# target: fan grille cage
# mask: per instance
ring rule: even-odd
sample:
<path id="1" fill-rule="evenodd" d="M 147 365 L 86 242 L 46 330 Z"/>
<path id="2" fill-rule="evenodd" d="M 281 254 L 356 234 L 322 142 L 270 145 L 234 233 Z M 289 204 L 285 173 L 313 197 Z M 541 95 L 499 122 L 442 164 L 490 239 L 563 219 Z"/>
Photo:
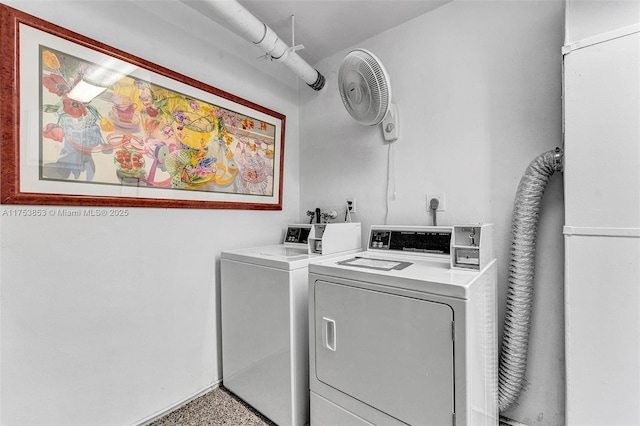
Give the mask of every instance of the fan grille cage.
<path id="1" fill-rule="evenodd" d="M 389 77 L 381 62 L 370 52 L 363 50 L 354 50 L 345 57 L 339 70 L 339 88 L 342 99 L 349 114 L 358 122 L 368 125 L 376 125 L 383 121 L 389 109 L 391 96 Z M 356 105 L 347 92 L 350 86 L 357 85 L 361 92 L 365 102 L 370 101 L 366 104 Z"/>

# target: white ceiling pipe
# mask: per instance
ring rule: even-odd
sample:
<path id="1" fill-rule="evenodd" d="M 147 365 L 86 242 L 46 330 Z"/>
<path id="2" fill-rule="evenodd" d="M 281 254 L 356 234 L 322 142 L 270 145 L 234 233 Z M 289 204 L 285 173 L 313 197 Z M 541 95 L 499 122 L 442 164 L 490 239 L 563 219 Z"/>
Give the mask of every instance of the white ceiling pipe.
<path id="1" fill-rule="evenodd" d="M 313 89 L 317 91 L 322 89 L 326 80 L 322 74 L 311 66 L 283 41 L 277 35 L 274 31 L 235 0 L 205 0 L 200 4 L 222 18 L 232 27 L 244 37 L 259 47 L 273 59 L 287 66 Z"/>

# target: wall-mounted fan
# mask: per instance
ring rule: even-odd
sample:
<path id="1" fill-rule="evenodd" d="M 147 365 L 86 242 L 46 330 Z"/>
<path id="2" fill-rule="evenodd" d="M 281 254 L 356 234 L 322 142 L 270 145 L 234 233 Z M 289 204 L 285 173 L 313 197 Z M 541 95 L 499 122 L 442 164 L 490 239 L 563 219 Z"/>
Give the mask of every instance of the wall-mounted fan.
<path id="1" fill-rule="evenodd" d="M 354 49 L 343 60 L 338 73 L 338 85 L 342 100 L 347 110 L 352 117 L 361 124 L 373 126 L 382 123 L 383 134 L 386 141 L 392 142 L 398 139 L 398 117 L 396 104 L 391 102 L 391 90 L 389 77 L 384 67 L 379 59 L 369 51 L 362 49 Z"/>

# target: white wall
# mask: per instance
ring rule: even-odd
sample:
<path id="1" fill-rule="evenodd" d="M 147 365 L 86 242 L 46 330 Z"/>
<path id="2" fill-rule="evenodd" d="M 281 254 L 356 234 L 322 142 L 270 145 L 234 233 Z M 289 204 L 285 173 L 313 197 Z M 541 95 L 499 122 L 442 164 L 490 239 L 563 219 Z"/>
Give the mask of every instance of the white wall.
<path id="1" fill-rule="evenodd" d="M 299 217 L 299 196 L 297 78 L 274 68 L 281 64 L 254 61 L 261 51 L 182 4 L 174 1 L 150 2 L 120 1 L 5 1 L 4 3 L 287 115 L 283 208 L 282 212 L 130 208 L 126 218 L 54 217 L 35 218 L 0 216 L 1 349 L 0 354 L 0 423 L 4 425 L 134 425 L 217 383 L 221 377 L 219 358 L 219 254 L 225 249 L 280 242 L 284 226 Z M 16 206 L 2 205 L 0 211 L 5 212 Z"/>
<path id="2" fill-rule="evenodd" d="M 640 1 L 634 0 L 570 0 L 566 2 L 566 21 L 565 44 L 570 44 L 585 38 L 616 30 L 628 26 L 636 24 L 640 21 Z"/>
<path id="3" fill-rule="evenodd" d="M 559 1 L 455 1 L 356 46 L 369 49 L 383 61 L 391 77 L 394 101 L 398 103 L 400 118 L 400 138 L 392 147 L 393 161 L 388 218 L 389 224 L 432 224 L 425 197 L 428 192 L 445 192 L 446 212 L 439 214 L 439 225 L 471 222 L 493 222 L 496 227 L 496 245 L 499 269 L 500 318 L 502 322 L 507 283 L 511 211 L 518 182 L 528 163 L 541 153 L 561 145 L 561 49 L 563 42 L 564 3 Z M 385 221 L 388 147 L 383 141 L 380 127 L 361 126 L 350 118 L 343 106 L 337 88 L 337 71 L 347 49 L 315 65 L 327 78 L 327 86 L 319 95 L 300 91 L 301 175 L 301 211 L 337 208 L 343 216 L 345 197 L 356 197 L 358 212 L 354 219 L 363 222 L 363 229 Z M 528 385 L 516 408 L 505 414 L 528 425 L 561 425 L 564 419 L 563 260 L 562 230 L 563 214 L 562 175 L 552 177 L 543 201 L 538 242 L 538 263 L 529 362 L 527 374 Z"/>

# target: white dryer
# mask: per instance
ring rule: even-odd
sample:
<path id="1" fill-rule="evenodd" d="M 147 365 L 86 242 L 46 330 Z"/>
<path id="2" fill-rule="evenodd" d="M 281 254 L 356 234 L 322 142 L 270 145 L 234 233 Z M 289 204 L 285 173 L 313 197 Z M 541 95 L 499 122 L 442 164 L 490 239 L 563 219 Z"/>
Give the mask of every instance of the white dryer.
<path id="1" fill-rule="evenodd" d="M 232 392 L 279 425 L 305 425 L 309 418 L 308 355 L 308 265 L 312 260 L 361 250 L 362 244 L 361 224 L 357 223 L 332 223 L 328 224 L 289 225 L 282 244 L 221 252 L 221 300 L 222 360 L 223 385 Z"/>
<path id="2" fill-rule="evenodd" d="M 311 426 L 332 425 L 497 425 L 497 375 L 496 262 L 492 254 L 492 225 L 466 225 L 451 227 L 403 227 L 375 226 L 371 228 L 367 251 L 312 263 L 309 267 L 310 371 Z"/>

